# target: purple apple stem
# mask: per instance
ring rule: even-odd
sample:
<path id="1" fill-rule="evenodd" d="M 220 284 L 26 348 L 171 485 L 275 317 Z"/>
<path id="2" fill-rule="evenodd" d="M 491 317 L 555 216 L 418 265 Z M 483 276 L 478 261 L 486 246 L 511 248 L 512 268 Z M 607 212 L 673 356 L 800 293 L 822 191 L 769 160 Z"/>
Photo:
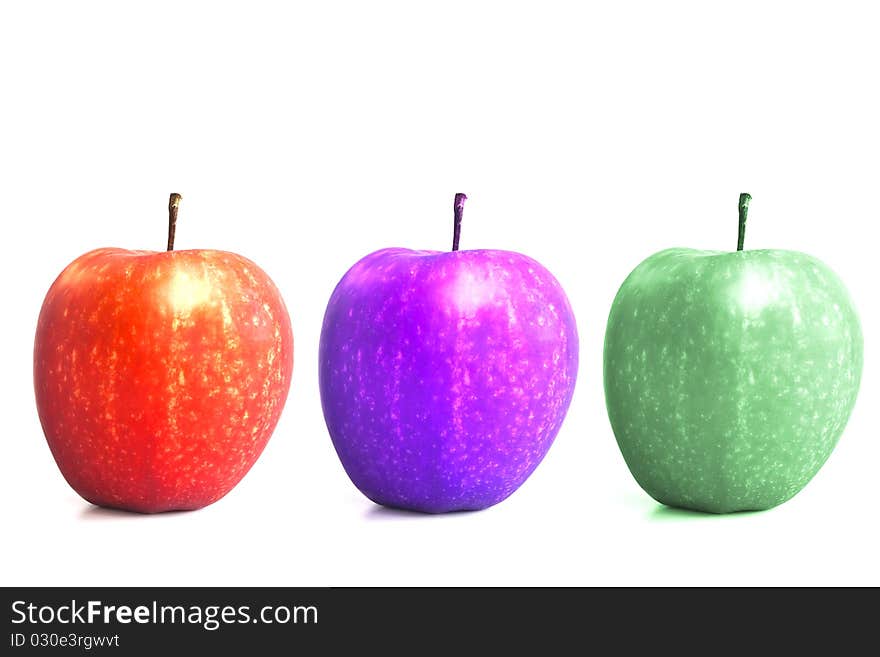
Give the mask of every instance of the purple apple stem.
<path id="1" fill-rule="evenodd" d="M 467 196 L 463 193 L 456 193 L 454 201 L 454 229 L 452 251 L 458 251 L 460 238 L 462 220 L 465 201 L 467 200 Z"/>
<path id="2" fill-rule="evenodd" d="M 171 193 L 170 195 L 168 207 L 169 219 L 168 232 L 167 251 L 173 251 L 174 245 L 177 218 L 179 206 L 182 196 L 177 193 Z"/>
<path id="3" fill-rule="evenodd" d="M 738 227 L 738 238 L 737 251 L 742 251 L 744 246 L 745 232 L 746 224 L 748 213 L 749 204 L 751 200 L 751 195 L 747 193 L 741 193 L 739 198 L 738 209 L 739 218 Z"/>

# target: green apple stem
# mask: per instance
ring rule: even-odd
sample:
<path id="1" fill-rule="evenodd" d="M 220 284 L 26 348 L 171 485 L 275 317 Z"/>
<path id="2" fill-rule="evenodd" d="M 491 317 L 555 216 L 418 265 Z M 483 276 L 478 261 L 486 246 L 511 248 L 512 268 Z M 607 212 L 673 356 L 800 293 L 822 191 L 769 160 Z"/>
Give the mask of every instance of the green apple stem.
<path id="1" fill-rule="evenodd" d="M 467 196 L 462 193 L 456 193 L 454 200 L 454 229 L 452 251 L 459 251 L 459 244 L 464 206 Z"/>
<path id="2" fill-rule="evenodd" d="M 171 252 L 174 248 L 175 232 L 179 206 L 182 196 L 177 193 L 170 193 L 168 208 L 169 217 L 168 232 L 167 251 Z"/>
<path id="3" fill-rule="evenodd" d="M 751 198 L 750 194 L 746 193 L 741 193 L 739 198 L 738 209 L 739 218 L 738 227 L 738 238 L 737 251 L 742 251 L 744 246 L 746 224 L 748 213 L 748 209 Z"/>

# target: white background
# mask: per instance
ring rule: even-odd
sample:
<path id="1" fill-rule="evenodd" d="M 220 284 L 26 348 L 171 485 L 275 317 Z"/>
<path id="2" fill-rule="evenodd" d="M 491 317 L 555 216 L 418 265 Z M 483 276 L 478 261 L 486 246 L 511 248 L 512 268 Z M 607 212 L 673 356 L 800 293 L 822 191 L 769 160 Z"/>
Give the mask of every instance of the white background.
<path id="1" fill-rule="evenodd" d="M 229 3 L 4 2 L 0 11 L 0 198 L 2 257 L 0 498 L 3 504 L 0 579 L 4 585 L 319 585 L 880 584 L 878 508 L 877 256 L 880 171 L 879 16 L 870 3 L 742 2 L 489 3 L 471 2 Z M 443 249 L 451 243 L 451 197 L 461 190 L 469 195 L 461 248 L 503 248 L 527 252 L 554 272 L 570 295 L 581 334 L 580 375 L 569 417 L 543 464 L 513 498 L 484 512 L 433 517 L 382 510 L 360 495 L 341 469 L 323 423 L 316 377 L 318 335 L 327 298 L 344 271 L 365 253 L 386 246 Z M 736 248 L 736 200 L 742 190 L 753 194 L 746 248 L 790 248 L 824 259 L 846 282 L 861 314 L 867 354 L 859 402 L 835 453 L 814 481 L 792 501 L 770 512 L 716 518 L 661 508 L 639 489 L 622 461 L 605 415 L 601 367 L 603 331 L 610 303 L 625 275 L 646 256 L 665 247 Z M 168 192 L 183 193 L 176 248 L 221 248 L 251 257 L 273 277 L 287 300 L 297 337 L 292 393 L 272 441 L 252 471 L 228 497 L 200 512 L 141 516 L 92 508 L 66 486 L 42 437 L 33 399 L 30 350 L 43 294 L 64 265 L 98 246 L 163 249 Z"/>

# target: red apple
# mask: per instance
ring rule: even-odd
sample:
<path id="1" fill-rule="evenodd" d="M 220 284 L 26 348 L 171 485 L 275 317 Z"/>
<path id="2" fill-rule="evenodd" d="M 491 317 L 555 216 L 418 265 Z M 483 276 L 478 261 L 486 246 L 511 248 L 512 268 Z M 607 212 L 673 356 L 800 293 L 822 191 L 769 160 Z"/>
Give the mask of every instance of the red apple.
<path id="1" fill-rule="evenodd" d="M 172 251 L 179 195 L 173 195 L 169 207 L 169 243 L 167 252 L 139 251 L 105 248 L 86 253 L 70 264 L 53 283 L 44 300 L 37 327 L 34 352 L 34 381 L 38 412 L 49 447 L 64 477 L 76 492 L 93 504 L 142 512 L 199 509 L 221 498 L 241 480 L 262 452 L 276 426 L 288 393 L 293 365 L 293 337 L 288 313 L 277 287 L 256 264 L 237 254 L 213 250 Z"/>

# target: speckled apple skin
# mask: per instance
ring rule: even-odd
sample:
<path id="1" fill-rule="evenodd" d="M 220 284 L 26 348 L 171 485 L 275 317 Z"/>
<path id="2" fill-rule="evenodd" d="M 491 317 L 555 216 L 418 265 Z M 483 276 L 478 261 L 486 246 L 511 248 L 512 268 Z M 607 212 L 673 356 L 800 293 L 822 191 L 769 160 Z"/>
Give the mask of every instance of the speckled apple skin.
<path id="1" fill-rule="evenodd" d="M 337 453 L 352 482 L 370 499 L 381 505 L 433 513 L 483 509 L 504 500 L 526 480 L 548 451 L 561 426 L 573 394 L 578 366 L 578 335 L 571 307 L 558 281 L 539 263 L 519 253 L 493 250 L 438 252 L 391 248 L 369 254 L 348 271 L 333 292 L 325 315 L 320 343 L 320 390 L 325 419 Z"/>
<path id="2" fill-rule="evenodd" d="M 74 490 L 93 504 L 147 513 L 201 508 L 219 499 L 235 486 L 257 460 L 276 426 L 289 390 L 293 364 L 293 335 L 286 307 L 275 285 L 257 265 L 238 254 L 209 250 L 154 252 L 105 248 L 89 252 L 71 263 L 50 287 L 39 315 L 34 352 L 34 381 L 37 406 L 45 436 L 61 472 Z"/>
<path id="3" fill-rule="evenodd" d="M 788 500 L 801 490 L 823 465 L 842 434 L 856 400 L 862 368 L 863 340 L 857 313 L 840 279 L 823 262 L 803 253 L 774 250 L 723 252 L 670 249 L 651 256 L 637 267 L 624 282 L 612 305 L 605 338 L 604 379 L 608 414 L 621 451 L 635 479 L 647 493 L 663 504 L 717 513 L 768 509 Z"/>

